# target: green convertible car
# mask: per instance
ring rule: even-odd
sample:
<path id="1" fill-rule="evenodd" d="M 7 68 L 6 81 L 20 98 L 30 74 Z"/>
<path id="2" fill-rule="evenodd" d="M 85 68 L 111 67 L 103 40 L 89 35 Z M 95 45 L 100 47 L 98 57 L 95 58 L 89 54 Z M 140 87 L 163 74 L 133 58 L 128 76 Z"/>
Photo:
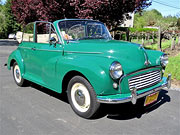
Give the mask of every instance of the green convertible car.
<path id="1" fill-rule="evenodd" d="M 14 80 L 18 86 L 23 86 L 27 80 L 31 81 L 59 93 L 67 92 L 68 99 L 71 106 L 75 113 L 84 118 L 90 118 L 94 116 L 98 110 L 101 103 L 115 104 L 119 103 L 132 102 L 134 105 L 139 98 L 144 98 L 144 104 L 145 106 L 156 101 L 160 90 L 165 87 L 170 87 L 171 83 L 171 76 L 163 77 L 164 70 L 168 62 L 168 56 L 162 52 L 151 50 L 145 50 L 142 45 L 123 41 L 113 40 L 108 30 L 104 24 L 98 21 L 83 19 L 65 19 L 53 22 L 53 23 L 41 21 L 37 21 L 26 25 L 22 34 L 20 34 L 18 39 L 20 43 L 17 49 L 10 54 L 7 66 L 9 70 L 12 68 Z"/>

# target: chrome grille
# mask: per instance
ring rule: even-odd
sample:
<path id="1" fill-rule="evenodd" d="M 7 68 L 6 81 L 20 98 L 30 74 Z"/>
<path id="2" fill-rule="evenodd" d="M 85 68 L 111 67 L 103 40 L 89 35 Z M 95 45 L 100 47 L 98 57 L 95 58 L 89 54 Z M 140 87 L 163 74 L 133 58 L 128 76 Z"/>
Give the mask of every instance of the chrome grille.
<path id="1" fill-rule="evenodd" d="M 142 88 L 147 88 L 156 84 L 160 82 L 161 78 L 161 74 L 160 70 L 154 70 L 156 71 L 151 71 L 146 73 L 135 76 L 129 79 L 128 78 L 129 86 L 129 87 L 131 91 L 133 87 L 136 86 L 137 90 L 144 89 Z"/>

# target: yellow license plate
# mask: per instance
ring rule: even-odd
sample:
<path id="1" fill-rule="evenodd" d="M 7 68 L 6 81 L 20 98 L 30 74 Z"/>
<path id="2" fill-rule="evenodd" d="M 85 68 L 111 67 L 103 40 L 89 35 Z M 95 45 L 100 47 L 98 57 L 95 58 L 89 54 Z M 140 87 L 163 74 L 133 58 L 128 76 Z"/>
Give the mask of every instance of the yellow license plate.
<path id="1" fill-rule="evenodd" d="M 144 106 L 146 106 L 156 101 L 157 101 L 157 100 L 159 93 L 159 92 L 155 93 L 154 93 L 147 96 L 145 101 Z"/>

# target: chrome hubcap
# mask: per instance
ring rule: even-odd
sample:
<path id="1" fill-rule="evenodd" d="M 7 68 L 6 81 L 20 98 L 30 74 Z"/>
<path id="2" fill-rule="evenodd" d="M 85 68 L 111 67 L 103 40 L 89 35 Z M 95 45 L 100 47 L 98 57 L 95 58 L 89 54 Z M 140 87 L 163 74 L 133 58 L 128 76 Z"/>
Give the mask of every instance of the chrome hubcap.
<path id="1" fill-rule="evenodd" d="M 73 104 L 77 110 L 81 112 L 85 112 L 89 109 L 91 101 L 89 92 L 88 91 L 85 85 L 84 85 L 80 83 L 76 83 L 72 86 L 71 91 L 71 97 Z"/>
<path id="2" fill-rule="evenodd" d="M 14 77 L 17 83 L 20 83 L 21 81 L 21 74 L 20 69 L 18 65 L 17 64 L 14 68 Z"/>
<path id="3" fill-rule="evenodd" d="M 85 97 L 82 91 L 78 89 L 75 93 L 75 99 L 78 104 L 78 105 L 83 106 L 84 106 L 85 102 Z"/>
<path id="4" fill-rule="evenodd" d="M 19 80 L 20 73 L 19 75 L 19 70 L 17 68 L 15 72 L 16 72 L 16 76 Z"/>

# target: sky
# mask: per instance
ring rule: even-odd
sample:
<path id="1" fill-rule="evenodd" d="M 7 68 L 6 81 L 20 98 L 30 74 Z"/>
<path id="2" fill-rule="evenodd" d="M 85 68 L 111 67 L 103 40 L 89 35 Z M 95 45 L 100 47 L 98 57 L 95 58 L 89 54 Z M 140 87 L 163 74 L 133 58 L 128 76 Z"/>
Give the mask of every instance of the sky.
<path id="1" fill-rule="evenodd" d="M 180 14 L 180 0 L 150 0 L 152 1 L 152 5 L 147 8 L 147 10 L 156 9 L 164 16 L 169 16 L 167 15 L 175 16 L 177 13 Z"/>
<path id="2" fill-rule="evenodd" d="M 169 16 L 167 15 L 175 16 L 178 12 L 180 15 L 180 0 L 149 0 L 152 1 L 152 5 L 147 8 L 147 10 L 156 9 L 164 16 Z M 2 0 L 2 1 L 4 4 L 6 0 Z"/>

